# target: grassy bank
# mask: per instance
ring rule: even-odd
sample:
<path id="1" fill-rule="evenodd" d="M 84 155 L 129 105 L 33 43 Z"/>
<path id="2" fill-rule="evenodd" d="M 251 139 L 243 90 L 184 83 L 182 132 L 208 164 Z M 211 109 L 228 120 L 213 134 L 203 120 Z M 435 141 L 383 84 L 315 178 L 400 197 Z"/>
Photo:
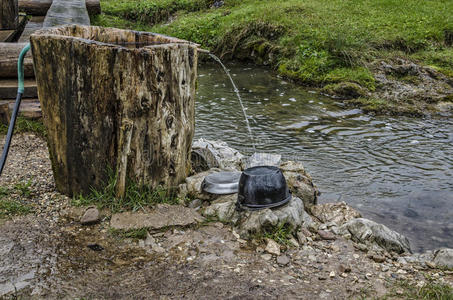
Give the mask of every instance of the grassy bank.
<path id="1" fill-rule="evenodd" d="M 139 1 L 101 0 L 103 14 L 94 18 L 93 23 L 99 25 L 152 31 L 167 34 L 199 43 L 224 58 L 251 60 L 258 64 L 269 65 L 283 75 L 306 85 L 322 87 L 329 86 L 329 91 L 335 91 L 339 84 L 349 83 L 348 88 L 354 87 L 354 97 L 369 97 L 379 86 L 375 79 L 374 61 L 382 60 L 389 62 L 401 58 L 412 61 L 423 66 L 429 66 L 448 77 L 453 78 L 453 1 L 444 0 L 434 1 L 410 0 L 406 1 L 390 0 L 353 0 L 349 1 L 335 0 L 276 0 L 227 0 L 221 8 L 211 8 L 214 1 L 200 0 L 177 0 Z M 385 103 L 382 107 L 390 110 L 393 103 Z"/>

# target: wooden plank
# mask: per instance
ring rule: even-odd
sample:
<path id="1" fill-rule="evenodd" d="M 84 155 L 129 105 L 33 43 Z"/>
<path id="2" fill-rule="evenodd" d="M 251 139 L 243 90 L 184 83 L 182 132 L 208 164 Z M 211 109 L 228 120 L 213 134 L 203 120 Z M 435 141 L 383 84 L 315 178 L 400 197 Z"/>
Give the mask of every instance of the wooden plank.
<path id="1" fill-rule="evenodd" d="M 0 0 L 0 29 L 4 30 L 5 29 L 9 30 L 13 30 L 17 29 L 18 25 L 18 0 Z"/>
<path id="2" fill-rule="evenodd" d="M 39 16 L 46 16 L 47 12 L 51 6 L 53 0 L 19 0 L 19 11 L 27 13 L 28 15 Z M 101 6 L 99 0 L 86 0 L 86 6 L 87 10 L 90 15 L 96 15 L 101 13 Z"/>
<path id="3" fill-rule="evenodd" d="M 17 79 L 1 79 L 0 82 L 0 99 L 6 100 L 7 99 L 15 99 L 17 95 L 17 91 L 18 85 Z M 37 87 L 35 79 L 25 79 L 24 84 L 25 88 L 25 92 L 24 93 L 23 98 L 37 98 L 38 96 L 37 91 Z"/>
<path id="4" fill-rule="evenodd" d="M 19 110 L 19 115 L 26 118 L 31 119 L 38 119 L 42 117 L 42 113 L 40 104 L 39 100 L 35 98 L 30 98 L 32 99 L 23 99 Z M 8 120 L 9 115 L 10 116 L 15 104 L 15 99 L 10 99 L 12 100 L 0 100 L 0 107 L 7 107 L 8 115 L 4 120 Z"/>
<path id="5" fill-rule="evenodd" d="M 42 16 L 33 16 L 27 24 L 23 32 L 18 41 L 18 42 L 22 43 L 23 42 L 29 42 L 30 35 L 37 30 L 41 29 L 43 26 L 44 18 L 46 17 Z"/>
<path id="6" fill-rule="evenodd" d="M 17 63 L 20 52 L 25 47 L 26 43 L 0 43 L 0 78 L 17 78 Z M 34 75 L 32 55 L 30 50 L 26 55 L 24 61 L 24 71 L 25 77 L 33 77 Z"/>
<path id="7" fill-rule="evenodd" d="M 0 42 L 7 42 L 11 40 L 14 36 L 16 31 L 14 30 L 0 30 Z"/>

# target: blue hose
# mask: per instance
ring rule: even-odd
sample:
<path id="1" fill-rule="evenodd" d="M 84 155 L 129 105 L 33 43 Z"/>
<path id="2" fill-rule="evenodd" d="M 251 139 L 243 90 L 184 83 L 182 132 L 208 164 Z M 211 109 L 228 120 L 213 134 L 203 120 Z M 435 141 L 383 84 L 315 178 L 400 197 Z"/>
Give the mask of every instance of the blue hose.
<path id="1" fill-rule="evenodd" d="M 18 63 L 18 91 L 15 104 L 11 118 L 10 125 L 9 125 L 5 144 L 3 150 L 2 156 L 0 160 L 0 176 L 1 176 L 3 169 L 5 165 L 8 154 L 11 141 L 15 125 L 21 102 L 22 96 L 24 92 L 24 69 L 23 64 L 24 58 L 26 54 L 30 48 L 29 42 L 22 50 L 19 56 Z"/>

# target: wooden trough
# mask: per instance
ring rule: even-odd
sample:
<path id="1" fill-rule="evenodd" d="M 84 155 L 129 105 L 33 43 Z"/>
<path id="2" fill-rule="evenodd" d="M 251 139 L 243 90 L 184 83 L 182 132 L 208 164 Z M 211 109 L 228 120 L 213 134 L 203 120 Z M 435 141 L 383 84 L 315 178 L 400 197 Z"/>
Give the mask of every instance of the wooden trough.
<path id="1" fill-rule="evenodd" d="M 190 169 L 190 156 L 194 127 L 194 103 L 197 69 L 198 45 L 174 38 L 150 33 L 89 26 L 68 25 L 38 31 L 31 35 L 31 43 L 39 96 L 43 112 L 44 123 L 47 129 L 49 148 L 57 190 L 70 196 L 89 193 L 91 188 L 100 188 L 106 180 L 107 169 L 112 168 L 117 173 L 117 193 L 120 197 L 124 192 L 126 178 L 150 187 L 163 186 L 167 188 L 175 187 L 187 176 Z"/>

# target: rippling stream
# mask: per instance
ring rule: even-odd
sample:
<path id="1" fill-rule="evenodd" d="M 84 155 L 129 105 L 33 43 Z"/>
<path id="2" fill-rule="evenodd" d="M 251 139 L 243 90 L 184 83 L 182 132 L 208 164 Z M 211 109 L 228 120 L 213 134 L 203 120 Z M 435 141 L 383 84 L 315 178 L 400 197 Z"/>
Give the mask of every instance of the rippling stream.
<path id="1" fill-rule="evenodd" d="M 382 223 L 410 238 L 412 249 L 417 252 L 444 246 L 453 248 L 453 119 L 418 119 L 402 117 L 377 117 L 366 115 L 358 109 L 343 108 L 341 103 L 275 77 L 268 69 L 227 63 L 241 94 L 256 141 L 257 152 L 281 153 L 284 158 L 302 161 L 322 193 L 320 202 L 344 201 L 356 208 L 366 217 Z M 243 153 L 252 154 L 252 146 L 240 106 L 230 83 L 220 67 L 214 64 L 200 65 L 196 109 L 196 137 L 222 140 Z"/>

